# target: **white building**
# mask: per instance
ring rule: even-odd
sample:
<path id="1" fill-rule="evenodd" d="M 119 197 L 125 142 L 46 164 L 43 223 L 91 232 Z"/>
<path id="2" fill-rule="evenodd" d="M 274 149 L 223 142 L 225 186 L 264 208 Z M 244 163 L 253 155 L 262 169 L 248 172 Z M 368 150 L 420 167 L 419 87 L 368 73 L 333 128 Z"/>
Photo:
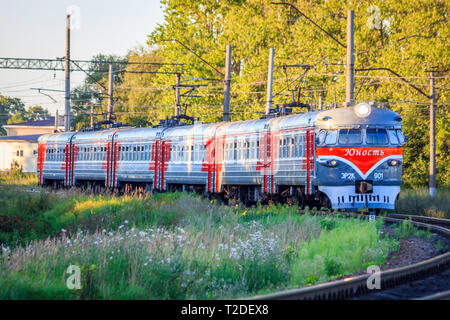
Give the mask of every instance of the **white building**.
<path id="1" fill-rule="evenodd" d="M 53 133 L 55 130 L 55 117 L 50 117 L 45 120 L 23 122 L 21 123 L 4 125 L 3 127 L 7 132 L 7 136 L 0 136 L 0 171 L 9 171 L 14 160 L 23 168 L 23 172 L 36 172 L 38 147 L 38 139 L 42 134 Z M 58 127 L 58 131 L 64 131 L 64 125 Z M 63 123 L 61 116 L 59 122 L 59 123 Z"/>

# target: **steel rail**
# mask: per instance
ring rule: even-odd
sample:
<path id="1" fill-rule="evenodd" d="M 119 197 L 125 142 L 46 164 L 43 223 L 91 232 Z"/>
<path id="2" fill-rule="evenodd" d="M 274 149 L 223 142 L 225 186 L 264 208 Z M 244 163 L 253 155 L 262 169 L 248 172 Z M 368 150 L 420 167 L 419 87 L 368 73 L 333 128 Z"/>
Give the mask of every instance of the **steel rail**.
<path id="1" fill-rule="evenodd" d="M 332 300 L 350 298 L 356 296 L 368 294 L 372 291 L 367 286 L 367 281 L 371 274 L 352 277 L 350 276 L 341 280 L 336 280 L 312 286 L 295 289 L 286 290 L 270 294 L 254 296 L 246 299 L 253 300 Z M 408 281 L 418 279 L 425 275 L 438 272 L 450 267 L 450 251 L 429 259 L 407 266 L 381 271 L 380 276 L 381 288 L 387 289 Z M 397 218 L 387 217 L 376 217 L 390 223 L 400 223 L 409 219 L 411 224 L 420 229 L 435 232 L 450 240 L 450 229 L 437 225 L 432 225 L 411 220 L 409 215 L 403 215 L 404 217 L 397 215 Z M 365 219 L 369 216 L 353 214 L 347 214 L 346 216 L 358 217 Z M 436 295 L 435 299 L 445 298 L 442 292 L 440 296 Z M 444 219 L 446 224 L 449 221 Z M 432 298 L 432 296 L 423 298 Z"/>
<path id="2" fill-rule="evenodd" d="M 426 223 L 429 224 L 441 226 L 450 229 L 450 219 L 446 219 L 438 218 L 423 216 L 412 215 L 400 214 L 387 214 L 386 217 L 396 218 L 405 219 L 409 219 L 413 221 Z"/>

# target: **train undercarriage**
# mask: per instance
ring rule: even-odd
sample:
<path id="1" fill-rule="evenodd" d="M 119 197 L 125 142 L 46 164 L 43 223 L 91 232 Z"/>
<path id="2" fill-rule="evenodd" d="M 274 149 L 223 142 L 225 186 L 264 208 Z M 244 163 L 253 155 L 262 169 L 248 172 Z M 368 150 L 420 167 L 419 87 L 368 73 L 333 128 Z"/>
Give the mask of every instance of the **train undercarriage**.
<path id="1" fill-rule="evenodd" d="M 264 205 L 279 204 L 297 205 L 301 210 L 307 206 L 310 208 L 331 208 L 331 202 L 325 194 L 315 189 L 315 193 L 311 195 L 305 194 L 305 186 L 287 186 L 281 185 L 277 186 L 278 192 L 273 194 L 262 192 L 262 187 L 259 185 L 223 185 L 223 192 L 216 193 L 208 192 L 205 185 L 197 184 L 168 184 L 166 190 L 162 191 L 155 189 L 152 182 L 142 182 L 120 181 L 118 187 L 106 187 L 104 180 L 76 180 L 74 186 L 69 187 L 64 185 L 64 180 L 50 179 L 44 179 L 42 186 L 48 188 L 55 190 L 66 188 L 75 188 L 87 193 L 100 194 L 112 194 L 116 195 L 133 194 L 151 194 L 155 192 L 194 192 L 208 197 L 221 203 L 228 205 L 242 204 L 246 206 L 251 206 L 260 203 Z"/>

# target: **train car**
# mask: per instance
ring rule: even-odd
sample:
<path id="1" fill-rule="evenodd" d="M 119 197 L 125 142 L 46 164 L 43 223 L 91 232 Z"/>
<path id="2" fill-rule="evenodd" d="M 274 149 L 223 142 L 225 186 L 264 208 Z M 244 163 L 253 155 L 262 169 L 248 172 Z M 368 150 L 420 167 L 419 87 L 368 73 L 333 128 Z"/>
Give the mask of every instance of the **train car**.
<path id="1" fill-rule="evenodd" d="M 47 134 L 39 137 L 38 144 L 38 148 L 37 171 L 38 181 L 40 185 L 50 185 L 54 187 L 62 185 L 66 186 L 70 184 L 72 177 L 70 168 L 72 163 L 70 150 L 71 140 L 76 133 L 72 132 L 65 133 Z"/>
<path id="2" fill-rule="evenodd" d="M 161 138 L 163 142 L 162 148 L 164 151 L 162 157 L 163 164 L 161 166 L 161 190 L 185 190 L 186 185 L 193 190 L 206 190 L 211 182 L 207 178 L 212 179 L 212 167 L 210 168 L 212 157 L 211 152 L 213 149 L 212 140 L 207 138 L 215 136 L 210 133 L 215 126 L 198 123 L 190 126 L 182 126 L 169 128 L 161 133 Z M 207 128 L 211 129 L 207 131 Z"/>
<path id="3" fill-rule="evenodd" d="M 325 194 L 331 203 L 332 209 L 346 209 L 353 210 L 359 208 L 394 209 L 396 197 L 399 193 L 402 180 L 402 146 L 405 141 L 401 128 L 401 117 L 396 112 L 379 108 L 371 108 L 369 104 L 362 103 L 353 108 L 340 108 L 319 113 L 316 119 L 316 160 L 317 164 L 316 183 L 319 191 Z"/>
<path id="4" fill-rule="evenodd" d="M 135 128 L 133 129 L 128 129 L 118 132 L 112 137 L 111 144 L 114 150 L 114 156 L 110 159 L 112 169 L 109 187 L 123 187 L 127 185 L 136 186 L 142 186 L 147 190 L 160 189 L 158 182 L 160 178 L 159 173 L 159 168 L 161 160 L 160 154 L 162 145 L 160 135 L 165 128 Z"/>
<path id="5" fill-rule="evenodd" d="M 361 103 L 353 107 L 342 108 L 254 120 L 211 124 L 195 123 L 191 125 L 163 126 L 148 128 L 109 129 L 100 131 L 47 135 L 40 139 L 38 164 L 39 184 L 46 184 L 53 181 L 63 181 L 65 186 L 102 183 L 105 187 L 122 188 L 127 185 L 142 186 L 150 190 L 196 190 L 224 200 L 236 199 L 246 203 L 281 201 L 293 204 L 324 206 L 334 209 L 354 210 L 359 208 L 380 209 L 393 209 L 400 189 L 402 174 L 402 146 L 405 141 L 401 129 L 401 117 L 393 111 L 374 107 L 366 103 Z"/>
<path id="6" fill-rule="evenodd" d="M 70 146 L 71 154 L 71 165 L 69 168 L 69 174 L 72 179 L 68 185 L 73 186 L 73 185 L 87 187 L 95 189 L 110 186 L 109 180 L 111 180 L 114 151 L 112 147 L 114 134 L 120 129 L 114 128 L 109 130 L 76 132 L 72 137 Z"/>

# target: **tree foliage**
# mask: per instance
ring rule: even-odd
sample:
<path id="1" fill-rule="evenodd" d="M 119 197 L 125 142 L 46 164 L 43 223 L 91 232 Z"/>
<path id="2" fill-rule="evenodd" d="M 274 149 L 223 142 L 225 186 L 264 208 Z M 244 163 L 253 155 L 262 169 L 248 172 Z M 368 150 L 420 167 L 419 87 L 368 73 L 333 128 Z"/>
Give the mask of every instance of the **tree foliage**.
<path id="1" fill-rule="evenodd" d="M 216 72 L 176 42 L 167 42 L 162 39 L 175 39 L 181 42 L 223 72 L 225 64 L 225 49 L 227 44 L 232 44 L 232 91 L 231 106 L 232 120 L 257 118 L 264 109 L 269 48 L 275 48 L 274 104 L 290 102 L 294 90 L 294 98 L 306 103 L 317 104 L 319 95 L 324 96 L 325 106 L 345 102 L 345 49 L 321 31 L 303 16 L 288 6 L 274 5 L 271 0 L 220 0 L 163 0 L 165 20 L 149 37 L 149 45 L 156 47 L 160 56 L 164 57 L 166 62 L 183 62 L 186 75 L 202 78 L 221 78 Z M 445 1 L 427 0 L 398 1 L 394 0 L 362 1 L 349 2 L 341 0 L 313 1 L 299 0 L 290 2 L 345 46 L 346 39 L 347 9 L 355 10 L 355 68 L 389 68 L 406 78 L 424 93 L 429 94 L 428 70 L 435 65 L 441 71 L 449 68 L 448 25 L 449 3 Z M 411 138 L 405 149 L 405 184 L 415 187 L 426 184 L 428 180 L 429 146 L 429 98 L 386 71 L 356 72 L 355 93 L 357 101 L 377 101 L 401 114 L 404 122 L 404 132 Z M 446 87 L 448 71 L 437 74 L 436 86 L 438 94 L 436 130 L 438 185 L 446 186 L 450 185 L 450 176 L 446 169 L 449 160 L 448 91 Z M 199 90 L 200 98 L 193 99 L 187 112 L 208 121 L 221 121 L 222 101 L 222 82 L 217 82 Z M 304 69 L 282 65 L 308 64 L 312 66 L 306 78 L 290 83 L 302 74 Z M 169 90 L 158 100 L 168 104 L 173 103 L 173 92 Z M 173 84 L 175 79 L 160 75 L 161 83 Z M 170 114 L 171 110 L 162 109 L 161 115 Z"/>
<path id="2" fill-rule="evenodd" d="M 26 121 L 31 121 L 44 120 L 50 116 L 48 110 L 40 106 L 33 106 L 27 109 L 26 109 L 24 104 L 19 98 L 15 98 L 6 96 L 0 94 L 0 135 L 6 135 L 6 131 L 3 127 L 3 125 L 8 124 L 18 123 Z"/>
<path id="3" fill-rule="evenodd" d="M 339 44 L 346 44 L 347 10 L 355 10 L 355 68 L 388 68 L 400 74 L 419 89 L 422 94 L 386 70 L 355 72 L 355 96 L 357 101 L 375 101 L 402 114 L 405 133 L 410 139 L 404 150 L 404 176 L 406 184 L 413 187 L 427 184 L 429 156 L 429 87 L 428 70 L 435 66 L 440 70 L 448 70 L 436 74 L 437 102 L 436 140 L 438 186 L 450 186 L 450 175 L 445 168 L 450 160 L 449 147 L 448 106 L 449 26 L 448 22 L 449 2 L 441 0 L 414 0 L 408 1 L 386 0 L 357 1 L 331 0 L 299 0 L 290 2 L 330 34 L 338 41 L 333 40 L 302 15 L 288 6 L 276 5 L 270 0 L 161 0 L 165 19 L 148 37 L 148 49 L 132 50 L 127 57 L 128 61 L 177 63 L 183 64 L 182 85 L 199 85 L 188 98 L 188 88 L 183 88 L 181 102 L 187 114 L 209 122 L 222 120 L 225 59 L 226 44 L 232 46 L 231 117 L 233 121 L 260 117 L 265 109 L 267 69 L 270 48 L 275 48 L 274 93 L 273 101 L 275 105 L 289 102 L 293 99 L 316 106 L 321 95 L 326 107 L 342 104 L 345 100 L 345 71 L 346 49 Z M 149 125 L 174 114 L 176 76 L 172 74 L 142 74 L 127 73 L 118 76 L 115 92 L 117 117 L 120 121 L 137 126 Z M 305 69 L 299 64 L 311 66 L 304 77 Z M 210 65 L 199 59 L 196 55 L 207 61 Z M 104 75 L 97 81 L 105 81 Z"/>

